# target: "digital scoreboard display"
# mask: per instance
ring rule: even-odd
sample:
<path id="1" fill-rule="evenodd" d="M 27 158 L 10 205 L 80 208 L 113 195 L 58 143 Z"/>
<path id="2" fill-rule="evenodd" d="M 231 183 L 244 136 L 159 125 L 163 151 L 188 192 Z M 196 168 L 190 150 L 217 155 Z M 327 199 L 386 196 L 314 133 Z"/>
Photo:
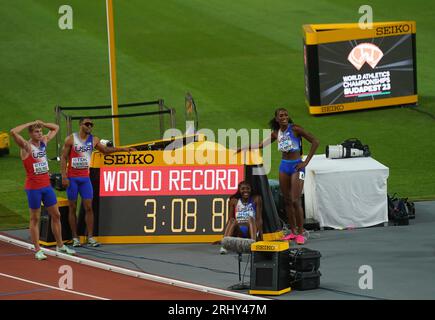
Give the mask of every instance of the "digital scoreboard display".
<path id="1" fill-rule="evenodd" d="M 415 54 L 415 23 L 404 22 L 391 25 L 376 24 L 373 29 L 364 30 L 352 28 L 345 25 L 337 25 L 336 29 L 321 31 L 323 27 L 316 26 L 318 35 L 315 39 L 311 36 L 306 37 L 304 45 L 305 91 L 310 113 L 315 114 L 336 112 L 394 105 L 417 103 L 416 59 Z"/>
<path id="2" fill-rule="evenodd" d="M 218 165 L 198 166 L 189 166 L 113 167 L 104 167 L 100 169 L 100 185 L 99 189 L 100 199 L 100 211 L 104 213 L 105 217 L 99 221 L 99 234 L 108 234 L 120 236 L 145 235 L 222 235 L 229 214 L 228 209 L 229 197 L 237 192 L 238 185 L 244 178 L 244 165 Z M 133 212 L 141 212 L 144 214 L 130 215 L 128 220 L 123 214 L 127 210 Z"/>
<path id="3" fill-rule="evenodd" d="M 319 44 L 320 101 L 322 105 L 370 100 L 381 98 L 406 96 L 415 94 L 414 77 L 415 70 L 413 57 L 413 42 L 411 34 L 406 35 L 376 38 L 325 44 Z"/>

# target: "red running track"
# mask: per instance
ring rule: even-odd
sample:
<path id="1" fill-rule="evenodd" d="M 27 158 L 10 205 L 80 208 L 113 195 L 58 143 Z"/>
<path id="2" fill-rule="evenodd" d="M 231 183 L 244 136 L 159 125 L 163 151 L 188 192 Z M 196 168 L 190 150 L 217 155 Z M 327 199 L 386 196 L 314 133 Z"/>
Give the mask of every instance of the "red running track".
<path id="1" fill-rule="evenodd" d="M 105 299 L 128 300 L 232 300 L 231 298 L 210 293 L 193 290 L 124 275 L 77 263 L 52 256 L 48 256 L 47 260 L 39 261 L 35 259 L 33 251 L 0 241 L 0 300 L 6 299 L 19 300 L 51 300 L 58 299 L 62 300 Z M 63 291 L 59 289 L 59 280 L 64 274 L 59 272 L 59 268 L 66 265 L 72 267 L 72 290 Z"/>

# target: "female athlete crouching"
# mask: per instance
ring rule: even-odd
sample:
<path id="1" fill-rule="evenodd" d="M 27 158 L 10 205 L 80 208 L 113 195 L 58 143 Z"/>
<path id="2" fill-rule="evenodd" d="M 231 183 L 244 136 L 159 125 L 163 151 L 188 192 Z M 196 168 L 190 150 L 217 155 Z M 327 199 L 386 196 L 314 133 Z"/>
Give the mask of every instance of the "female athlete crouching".
<path id="1" fill-rule="evenodd" d="M 251 194 L 251 187 L 249 183 L 245 181 L 241 181 L 238 186 L 238 192 L 230 198 L 229 207 L 230 217 L 225 228 L 224 237 L 235 237 L 250 238 L 255 241 L 262 239 L 262 200 L 260 196 Z M 227 250 L 222 246 L 219 253 L 226 254 Z"/>

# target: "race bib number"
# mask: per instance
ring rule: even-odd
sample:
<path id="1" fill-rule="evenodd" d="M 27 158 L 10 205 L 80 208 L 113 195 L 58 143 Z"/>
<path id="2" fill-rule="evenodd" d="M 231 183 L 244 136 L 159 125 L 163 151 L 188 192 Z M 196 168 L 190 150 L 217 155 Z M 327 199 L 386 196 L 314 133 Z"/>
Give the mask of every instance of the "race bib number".
<path id="1" fill-rule="evenodd" d="M 45 161 L 41 162 L 33 163 L 33 166 L 34 174 L 38 175 L 47 173 L 49 170 L 49 169 L 47 161 Z"/>
<path id="2" fill-rule="evenodd" d="M 77 158 L 72 158 L 72 167 L 76 169 L 86 169 L 89 167 L 89 163 L 87 158 L 83 157 L 75 157 Z"/>
<path id="3" fill-rule="evenodd" d="M 293 142 L 291 139 L 291 138 L 284 136 L 281 141 L 278 142 L 278 150 L 283 152 L 287 152 L 292 149 L 294 148 L 293 143 Z"/>
<path id="4" fill-rule="evenodd" d="M 249 211 L 240 211 L 236 213 L 238 214 L 237 215 L 236 220 L 239 222 L 248 222 L 249 220 L 250 215 L 251 217 L 251 212 Z"/>
<path id="5" fill-rule="evenodd" d="M 249 221 L 248 217 L 242 217 L 238 216 L 236 220 L 237 220 L 238 223 L 247 223 Z"/>

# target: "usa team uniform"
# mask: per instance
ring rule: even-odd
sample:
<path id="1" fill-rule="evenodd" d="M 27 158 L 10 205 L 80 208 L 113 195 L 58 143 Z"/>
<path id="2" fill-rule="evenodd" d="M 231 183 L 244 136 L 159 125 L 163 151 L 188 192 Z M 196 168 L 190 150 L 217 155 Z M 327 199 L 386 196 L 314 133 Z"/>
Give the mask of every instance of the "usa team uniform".
<path id="1" fill-rule="evenodd" d="M 28 203 L 30 209 L 40 209 L 42 200 L 45 207 L 51 207 L 57 203 L 57 199 L 54 191 L 51 186 L 48 172 L 49 170 L 46 152 L 46 144 L 41 141 L 39 148 L 31 144 L 31 151 L 28 157 L 23 162 L 26 173 L 25 190 L 27 195 Z"/>
<path id="2" fill-rule="evenodd" d="M 251 197 L 250 197 L 247 203 L 245 205 L 239 198 L 235 209 L 235 219 L 236 219 L 238 223 L 248 223 L 250 217 L 254 219 L 255 221 L 256 213 L 256 206 L 254 202 Z M 242 233 L 244 238 L 247 238 L 249 234 L 248 231 L 249 230 L 248 226 L 244 225 L 239 225 L 239 227 Z"/>
<path id="3" fill-rule="evenodd" d="M 292 124 L 289 124 L 285 132 L 282 132 L 280 129 L 278 132 L 278 136 L 277 140 L 278 144 L 278 150 L 281 152 L 291 152 L 300 151 L 302 146 L 302 140 L 300 137 L 296 137 L 293 132 L 292 128 Z M 280 164 L 279 171 L 284 173 L 288 175 L 292 175 L 293 173 L 297 172 L 296 167 L 297 164 L 302 162 L 302 159 L 290 160 L 282 159 Z M 305 167 L 301 170 L 305 175 Z"/>
<path id="4" fill-rule="evenodd" d="M 69 185 L 67 189 L 67 196 L 69 200 L 76 201 L 79 193 L 83 199 L 93 199 L 93 190 L 89 174 L 89 169 L 91 157 L 93 149 L 93 136 L 89 135 L 85 142 L 81 140 L 78 133 L 73 133 L 73 145 L 69 157 L 67 176 L 69 180 Z"/>

